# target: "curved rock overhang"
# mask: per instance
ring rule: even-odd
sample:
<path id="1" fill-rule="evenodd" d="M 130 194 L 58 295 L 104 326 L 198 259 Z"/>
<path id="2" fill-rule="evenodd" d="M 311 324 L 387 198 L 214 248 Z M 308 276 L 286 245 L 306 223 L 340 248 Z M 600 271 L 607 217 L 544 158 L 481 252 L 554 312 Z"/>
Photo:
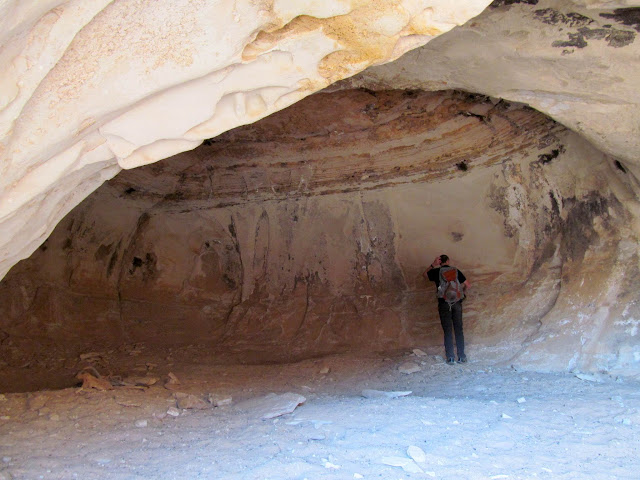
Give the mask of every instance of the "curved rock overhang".
<path id="1" fill-rule="evenodd" d="M 0 84 L 0 279 L 14 263 L 34 252 L 61 218 L 91 192 L 122 169 L 147 164 L 199 146 L 201 142 L 238 125 L 250 123 L 369 66 L 390 61 L 476 15 L 489 4 L 489 0 L 467 0 L 453 3 L 445 0 L 392 0 L 384 2 L 365 0 L 292 1 L 288 0 L 228 1 L 155 0 L 151 1 L 93 0 L 25 2 L 18 0 L 0 2 L 1 45 L 0 64 L 5 65 Z"/>

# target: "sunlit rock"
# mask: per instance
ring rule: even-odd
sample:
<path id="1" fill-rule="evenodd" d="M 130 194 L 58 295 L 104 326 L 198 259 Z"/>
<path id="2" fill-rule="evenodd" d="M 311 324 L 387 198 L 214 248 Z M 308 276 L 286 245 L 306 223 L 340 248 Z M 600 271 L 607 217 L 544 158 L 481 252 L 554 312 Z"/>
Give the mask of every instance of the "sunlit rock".
<path id="1" fill-rule="evenodd" d="M 355 0 L 311 1 L 276 0 L 272 2 L 163 0 L 144 2 L 98 0 L 65 2 L 59 1 L 27 2 L 8 0 L 0 4 L 2 30 L 0 60 L 3 66 L 0 81 L 0 279 L 15 262 L 30 254 L 44 240 L 58 221 L 88 194 L 123 168 L 138 167 L 196 147 L 204 140 L 239 125 L 249 123 L 289 105 L 311 93 L 367 67 L 391 60 L 478 14 L 490 1 L 399 0 L 384 2 Z"/>

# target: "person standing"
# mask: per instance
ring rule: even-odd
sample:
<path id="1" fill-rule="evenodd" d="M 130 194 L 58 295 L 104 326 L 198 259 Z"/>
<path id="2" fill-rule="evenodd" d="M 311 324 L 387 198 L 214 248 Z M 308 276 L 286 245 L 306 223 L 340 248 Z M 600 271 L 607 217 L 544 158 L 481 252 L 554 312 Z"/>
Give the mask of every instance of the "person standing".
<path id="1" fill-rule="evenodd" d="M 444 334 L 444 344 L 447 364 L 455 364 L 455 358 L 453 337 L 455 333 L 455 341 L 459 363 L 467 362 L 465 351 L 462 315 L 463 311 L 462 306 L 466 290 L 471 286 L 463 273 L 450 265 L 450 258 L 446 255 L 439 255 L 423 274 L 424 278 L 435 283 L 438 300 L 438 310 Z"/>

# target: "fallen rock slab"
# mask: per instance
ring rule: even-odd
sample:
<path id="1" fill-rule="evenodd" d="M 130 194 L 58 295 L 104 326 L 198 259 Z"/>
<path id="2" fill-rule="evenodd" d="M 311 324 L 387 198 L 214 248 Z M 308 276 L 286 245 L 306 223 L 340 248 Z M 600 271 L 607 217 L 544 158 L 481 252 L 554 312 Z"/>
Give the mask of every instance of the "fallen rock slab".
<path id="1" fill-rule="evenodd" d="M 175 392 L 174 396 L 177 402 L 177 407 L 181 409 L 201 409 L 199 410 L 210 408 L 210 406 L 207 402 L 200 398 L 194 395 L 180 392 Z"/>
<path id="2" fill-rule="evenodd" d="M 175 374 L 171 373 L 168 373 L 168 377 L 165 382 L 164 385 L 165 388 L 171 390 L 175 390 L 181 383 Z"/>
<path id="3" fill-rule="evenodd" d="M 361 392 L 361 394 L 363 397 L 371 399 L 382 398 L 397 398 L 410 395 L 413 391 L 385 391 L 366 389 Z"/>
<path id="4" fill-rule="evenodd" d="M 423 473 L 423 471 L 412 459 L 403 457 L 384 457 L 380 460 L 383 464 L 391 466 L 400 467 L 405 471 L 411 473 Z"/>
<path id="5" fill-rule="evenodd" d="M 250 400 L 238 404 L 238 408 L 247 411 L 254 411 L 264 420 L 273 418 L 293 412 L 297 406 L 305 402 L 307 398 L 298 394 L 289 392 L 281 395 L 272 393 L 260 398 Z"/>
<path id="6" fill-rule="evenodd" d="M 213 406 L 218 407 L 227 406 L 232 404 L 233 400 L 232 396 L 212 393 L 209 393 L 208 397 L 209 401 Z"/>
<path id="7" fill-rule="evenodd" d="M 406 362 L 398 367 L 398 371 L 401 373 L 406 374 L 410 374 L 418 372 L 422 370 L 420 366 L 413 362 Z"/>
<path id="8" fill-rule="evenodd" d="M 425 453 L 420 447 L 412 445 L 413 446 L 409 446 L 407 452 L 408 456 L 412 458 L 416 463 L 425 463 L 427 459 Z"/>
<path id="9" fill-rule="evenodd" d="M 146 376 L 142 377 L 127 377 L 124 381 L 124 385 L 140 386 L 147 387 L 154 385 L 158 382 L 159 378 L 150 376 Z"/>
<path id="10" fill-rule="evenodd" d="M 81 388 L 84 389 L 110 390 L 113 389 L 111 382 L 104 378 L 98 378 L 85 371 L 83 371 L 76 375 L 76 378 L 83 382 Z"/>

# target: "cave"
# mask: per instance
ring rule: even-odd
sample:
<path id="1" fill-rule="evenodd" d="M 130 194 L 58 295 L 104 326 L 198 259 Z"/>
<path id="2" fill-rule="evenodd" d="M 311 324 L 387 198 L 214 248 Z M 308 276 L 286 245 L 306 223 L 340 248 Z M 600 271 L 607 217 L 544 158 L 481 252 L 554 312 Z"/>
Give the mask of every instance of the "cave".
<path id="1" fill-rule="evenodd" d="M 35 7 L 6 1 L 2 57 L 11 61 L 2 90 L 3 172 L 0 195 L 0 347 L 0 430 L 4 437 L 0 478 L 388 478 L 566 478 L 633 478 L 637 467 L 640 355 L 638 336 L 638 108 L 638 9 L 631 2 L 479 1 L 454 9 L 425 2 L 328 2 L 324 5 L 242 2 L 227 10 L 206 2 L 197 16 L 187 1 L 134 7 L 126 2 L 82 7 L 52 1 Z M 446 254 L 472 284 L 462 305 L 468 364 L 446 365 L 435 287 L 422 274 L 439 254 Z M 42 456 L 23 451 L 26 444 L 40 444 Z"/>

